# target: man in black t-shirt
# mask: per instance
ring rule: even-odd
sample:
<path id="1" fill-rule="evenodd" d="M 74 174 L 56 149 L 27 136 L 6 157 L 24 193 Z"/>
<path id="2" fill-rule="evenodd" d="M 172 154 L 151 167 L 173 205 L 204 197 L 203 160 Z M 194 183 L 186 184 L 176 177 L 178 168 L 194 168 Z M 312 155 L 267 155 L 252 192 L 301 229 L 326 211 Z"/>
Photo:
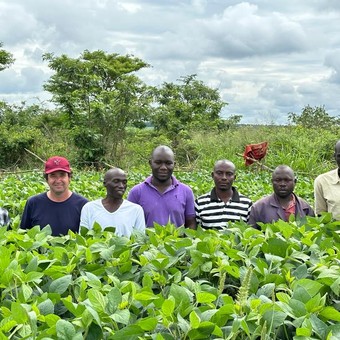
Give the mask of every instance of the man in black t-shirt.
<path id="1" fill-rule="evenodd" d="M 89 200 L 71 191 L 69 188 L 72 172 L 68 160 L 63 157 L 55 156 L 48 159 L 45 164 L 44 176 L 49 187 L 48 191 L 31 197 L 27 200 L 22 218 L 20 227 L 24 229 L 29 229 L 34 226 L 38 225 L 42 228 L 49 224 L 54 236 L 67 234 L 69 229 L 77 233 L 79 229 L 80 213 L 82 208 Z"/>

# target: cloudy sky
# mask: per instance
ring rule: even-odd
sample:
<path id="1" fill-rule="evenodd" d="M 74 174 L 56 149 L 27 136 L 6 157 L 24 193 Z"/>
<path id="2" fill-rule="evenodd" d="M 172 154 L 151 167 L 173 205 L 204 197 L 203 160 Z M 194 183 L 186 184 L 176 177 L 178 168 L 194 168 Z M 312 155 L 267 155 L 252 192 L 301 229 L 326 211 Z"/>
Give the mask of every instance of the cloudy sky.
<path id="1" fill-rule="evenodd" d="M 103 50 L 108 53 L 131 54 L 151 64 L 151 68 L 137 74 L 149 85 L 160 85 L 164 82 L 175 82 L 182 76 L 197 74 L 197 78 L 213 88 L 218 88 L 223 100 L 230 104 L 222 111 L 225 117 L 236 114 L 243 115 L 241 123 L 285 123 L 289 112 L 300 113 L 305 105 L 324 106 L 329 115 L 338 116 L 340 112 L 340 0 L 261 0 L 244 2 L 228 0 L 131 0 L 0 0 L 0 40 L 4 44 L 3 48 L 14 55 L 16 62 L 8 69 L 0 73 L 0 99 L 8 102 L 23 101 L 30 103 L 49 100 L 49 94 L 43 92 L 42 85 L 52 74 L 42 58 L 43 53 L 52 51 L 55 55 L 66 54 L 71 57 L 77 57 L 85 50 Z"/>

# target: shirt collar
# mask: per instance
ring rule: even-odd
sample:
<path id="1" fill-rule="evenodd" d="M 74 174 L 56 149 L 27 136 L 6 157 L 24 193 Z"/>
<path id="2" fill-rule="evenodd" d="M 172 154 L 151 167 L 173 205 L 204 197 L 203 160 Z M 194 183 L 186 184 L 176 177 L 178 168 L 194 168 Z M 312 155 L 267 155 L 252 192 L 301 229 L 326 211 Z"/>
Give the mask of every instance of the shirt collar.
<path id="1" fill-rule="evenodd" d="M 340 182 L 340 168 L 338 168 L 334 170 L 334 177 L 332 173 L 332 184 L 336 184 Z"/>
<path id="2" fill-rule="evenodd" d="M 210 201 L 214 201 L 217 202 L 221 201 L 218 197 L 216 192 L 216 188 L 215 187 L 211 190 L 210 197 Z M 232 187 L 233 194 L 232 195 L 231 200 L 237 202 L 241 201 L 240 200 L 239 194 L 236 188 L 234 187 Z"/>
<path id="3" fill-rule="evenodd" d="M 296 205 L 297 199 L 297 197 L 295 193 L 293 192 L 292 191 L 289 203 L 290 208 L 292 205 Z M 280 202 L 279 201 L 278 196 L 274 193 L 272 194 L 274 198 L 274 202 L 271 203 L 271 205 L 279 207 L 280 206 L 281 206 Z M 276 202 L 275 203 L 275 204 L 272 203 Z"/>
<path id="4" fill-rule="evenodd" d="M 171 177 L 172 181 L 171 187 L 175 187 L 178 186 L 179 182 L 175 177 L 175 176 L 172 175 Z M 150 186 L 155 187 L 152 184 L 152 175 L 148 177 L 147 177 L 144 182 L 145 183 Z"/>

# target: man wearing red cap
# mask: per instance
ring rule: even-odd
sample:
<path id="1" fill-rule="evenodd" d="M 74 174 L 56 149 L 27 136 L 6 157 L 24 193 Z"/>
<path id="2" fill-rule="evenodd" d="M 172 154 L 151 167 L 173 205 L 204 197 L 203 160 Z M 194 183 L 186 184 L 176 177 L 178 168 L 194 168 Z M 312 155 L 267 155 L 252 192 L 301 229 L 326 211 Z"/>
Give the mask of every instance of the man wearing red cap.
<path id="1" fill-rule="evenodd" d="M 72 172 L 68 160 L 63 157 L 55 156 L 48 159 L 45 164 L 44 176 L 49 187 L 48 191 L 31 197 L 27 200 L 22 218 L 20 227 L 24 229 L 29 229 L 37 225 L 42 228 L 49 224 L 54 236 L 67 234 L 69 229 L 77 233 L 79 229 L 80 215 L 82 207 L 89 201 L 80 195 L 73 192 L 69 189 Z"/>

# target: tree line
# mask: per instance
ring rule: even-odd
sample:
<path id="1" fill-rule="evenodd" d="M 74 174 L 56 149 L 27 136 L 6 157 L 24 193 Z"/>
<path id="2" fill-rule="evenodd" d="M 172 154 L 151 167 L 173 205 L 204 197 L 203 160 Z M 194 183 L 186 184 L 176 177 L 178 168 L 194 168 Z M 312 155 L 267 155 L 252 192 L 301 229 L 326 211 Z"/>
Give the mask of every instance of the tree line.
<path id="1" fill-rule="evenodd" d="M 228 118 L 221 118 L 222 109 L 229 104 L 223 101 L 218 90 L 208 86 L 194 74 L 181 77 L 177 82 L 165 82 L 157 87 L 146 84 L 138 75 L 138 71 L 151 66 L 135 56 L 85 50 L 78 58 L 71 58 L 66 55 L 56 56 L 52 53 L 44 53 L 43 59 L 54 73 L 42 87 L 52 95 L 53 109 L 45 107 L 44 103 L 31 105 L 22 104 L 10 104 L 0 100 L 0 136 L 2 143 L 0 150 L 0 168 L 22 166 L 25 159 L 25 149 L 32 149 L 47 159 L 52 153 L 65 152 L 77 163 L 83 162 L 94 165 L 102 163 L 118 163 L 126 143 L 137 136 L 136 131 L 146 130 L 144 137 L 146 141 L 152 136 L 168 144 L 176 151 L 184 149 L 185 157 L 190 158 L 190 150 L 195 147 L 190 143 L 191 133 L 202 133 L 202 137 L 208 131 L 228 131 L 234 129 L 242 119 L 242 115 L 232 115 Z M 314 107 L 306 106 L 301 114 L 289 113 L 288 118 L 291 124 L 309 126 L 317 125 L 326 127 L 332 124 L 339 124 L 338 118 L 330 117 L 323 107 Z M 11 53 L 0 48 L 0 70 L 10 67 L 15 61 Z"/>

